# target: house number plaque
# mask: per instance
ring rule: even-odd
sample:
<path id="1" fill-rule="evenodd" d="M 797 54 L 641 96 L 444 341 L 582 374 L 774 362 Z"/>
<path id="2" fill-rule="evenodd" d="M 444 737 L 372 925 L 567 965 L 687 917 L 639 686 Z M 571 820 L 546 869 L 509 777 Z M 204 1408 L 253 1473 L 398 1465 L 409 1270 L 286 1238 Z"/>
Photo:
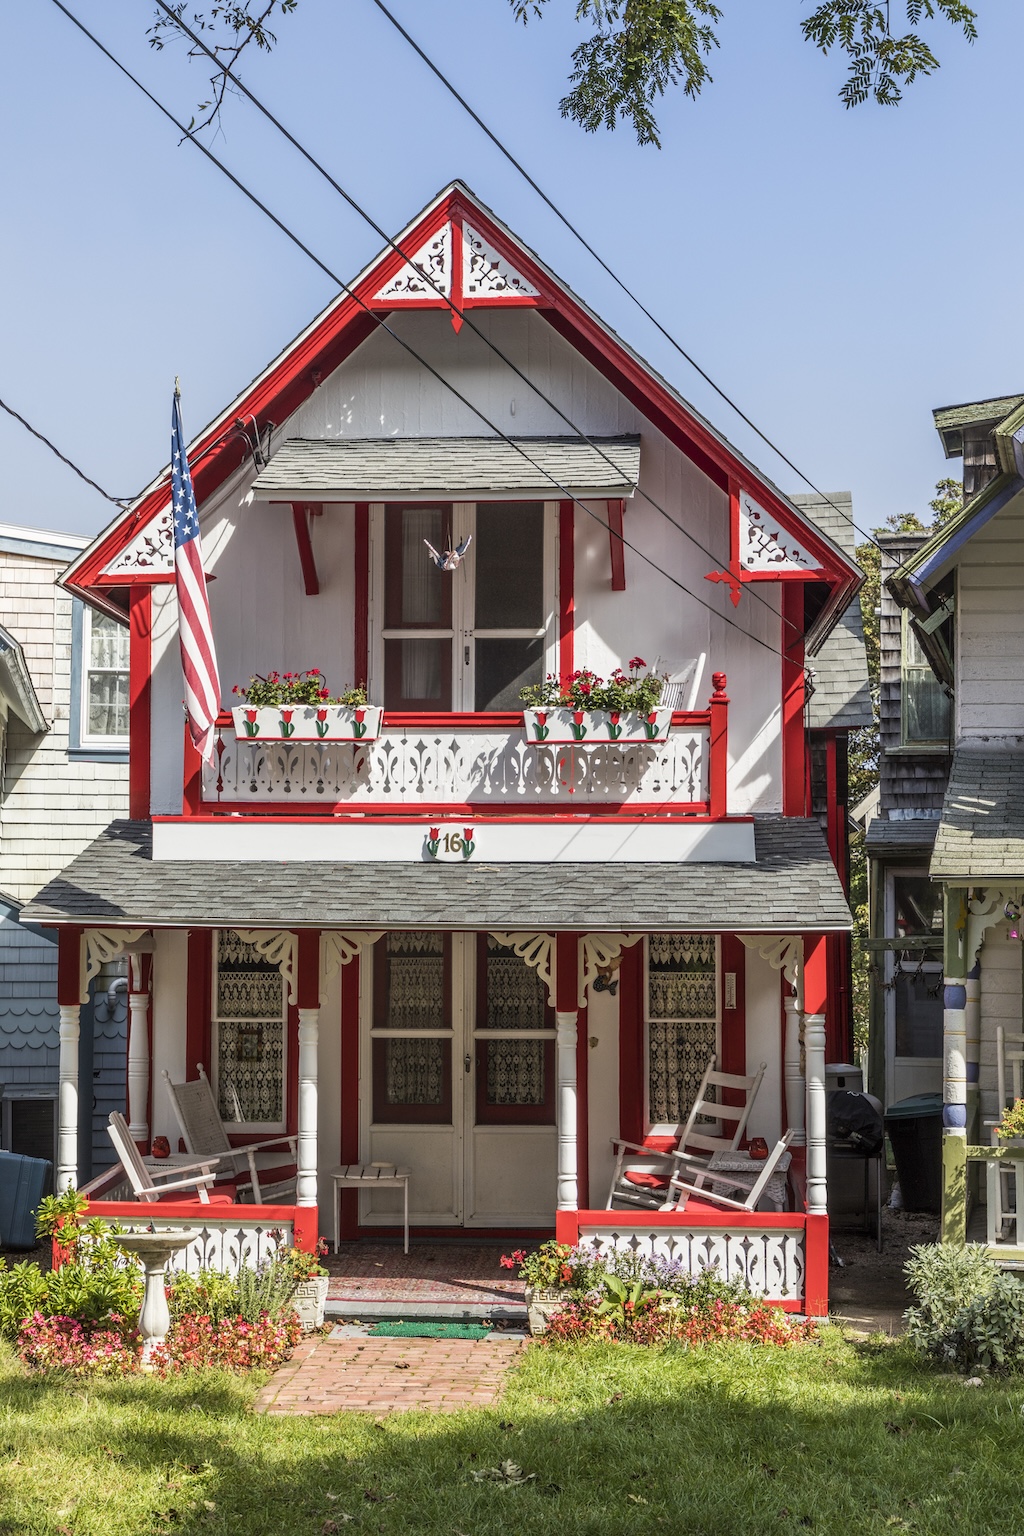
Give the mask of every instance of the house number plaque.
<path id="1" fill-rule="evenodd" d="M 424 842 L 426 859 L 437 861 L 461 861 L 471 859 L 476 848 L 475 829 L 471 827 L 454 828 L 431 826 L 427 831 Z"/>

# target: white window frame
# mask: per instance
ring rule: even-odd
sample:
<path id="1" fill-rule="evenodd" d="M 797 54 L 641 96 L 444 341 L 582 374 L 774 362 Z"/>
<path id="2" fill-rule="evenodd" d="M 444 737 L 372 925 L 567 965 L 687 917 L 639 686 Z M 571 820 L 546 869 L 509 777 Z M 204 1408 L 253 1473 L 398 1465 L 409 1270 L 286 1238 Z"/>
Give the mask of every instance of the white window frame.
<path id="1" fill-rule="evenodd" d="M 383 619 L 385 608 L 385 503 L 371 503 L 369 510 L 370 537 L 369 698 L 384 700 L 384 642 L 388 639 L 451 639 L 452 648 L 452 713 L 475 713 L 475 638 L 539 638 L 545 640 L 543 673 L 558 671 L 557 646 L 558 502 L 544 501 L 544 557 L 543 590 L 545 623 L 537 629 L 516 628 L 474 629 L 475 573 L 472 546 L 464 563 L 452 575 L 441 578 L 453 581 L 451 629 L 384 628 Z M 453 543 L 457 544 L 476 531 L 476 502 L 451 502 Z M 398 498 L 390 505 L 435 507 L 449 504 L 439 497 L 428 501 Z M 505 497 L 481 497 L 481 503 L 514 499 Z M 513 500 L 536 502 L 541 499 L 523 494 Z"/>
<path id="2" fill-rule="evenodd" d="M 920 652 L 921 646 L 911 626 L 909 614 L 904 610 L 901 615 L 900 688 L 901 727 L 900 742 L 905 749 L 925 752 L 949 749 L 949 737 L 953 719 L 953 701 L 945 694 L 949 718 L 946 736 L 937 738 L 913 737 L 909 734 L 909 684 L 913 677 L 923 676 L 931 680 L 935 687 L 942 692 L 942 685 L 924 656 L 921 662 L 909 660 L 911 646 L 915 645 Z"/>
<path id="3" fill-rule="evenodd" d="M 678 1137 L 683 1123 L 652 1122 L 650 1111 L 650 1024 L 655 1023 L 685 1024 L 689 1022 L 704 1024 L 709 1020 L 657 1019 L 650 1017 L 649 956 L 649 935 L 645 935 L 643 942 L 643 1064 L 644 1123 L 647 1136 Z M 717 1059 L 721 1053 L 723 994 L 721 944 L 720 935 L 702 934 L 701 937 L 713 937 L 715 946 L 715 976 L 716 1006 L 714 1023 L 715 1027 L 715 1054 Z"/>
<path id="4" fill-rule="evenodd" d="M 289 1081 L 288 1077 L 289 1011 L 287 978 L 282 973 L 281 1064 L 281 1119 L 274 1121 L 223 1121 L 229 1133 L 286 1133 L 287 1127 Z M 217 1006 L 219 970 L 219 944 L 220 930 L 214 930 L 211 971 L 211 1086 L 219 1109 L 220 1052 L 219 1048 L 220 1022 Z M 233 1024 L 246 1023 L 244 1019 L 233 1018 L 225 1021 Z M 263 1019 L 252 1021 L 262 1025 L 272 1021 Z"/>
<path id="5" fill-rule="evenodd" d="M 89 679 L 92 672 L 123 674 L 129 682 L 129 698 L 130 694 L 130 663 L 122 668 L 102 668 L 93 666 L 91 660 L 91 648 L 95 610 L 83 604 L 82 617 L 82 641 L 80 663 L 79 706 L 79 737 L 81 748 L 115 748 L 123 751 L 127 749 L 130 735 L 130 728 L 121 734 L 104 734 L 94 733 L 89 730 Z"/>

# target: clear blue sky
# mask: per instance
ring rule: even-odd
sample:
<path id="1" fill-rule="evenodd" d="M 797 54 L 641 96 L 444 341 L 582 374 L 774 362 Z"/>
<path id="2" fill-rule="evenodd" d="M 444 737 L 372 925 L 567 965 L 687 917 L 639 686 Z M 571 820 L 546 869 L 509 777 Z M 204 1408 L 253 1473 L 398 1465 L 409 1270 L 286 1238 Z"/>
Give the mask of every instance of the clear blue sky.
<path id="1" fill-rule="evenodd" d="M 821 488 L 853 490 L 857 523 L 872 528 L 894 511 L 925 511 L 935 479 L 949 471 L 930 420 L 933 406 L 1024 390 L 1021 311 L 1005 297 L 1023 225 L 1007 155 L 1018 137 L 1024 10 L 1019 0 L 977 0 L 982 36 L 972 49 L 946 24 L 930 28 L 944 68 L 912 87 L 900 108 L 845 111 L 836 96 L 843 70 L 801 42 L 793 0 L 727 0 L 713 82 L 695 104 L 677 93 L 662 104 L 663 150 L 639 149 L 628 128 L 589 137 L 557 114 L 575 31 L 572 0 L 550 0 L 547 20 L 517 28 L 506 0 L 392 0 L 393 9 L 573 221 L 682 344 Z M 135 494 L 167 460 L 172 379 L 181 375 L 186 429 L 193 436 L 333 297 L 331 284 L 170 127 L 49 2 L 6 8 L 0 78 L 3 131 L 0 341 L 0 394 L 113 494 Z M 807 490 L 672 351 L 475 128 L 368 0 L 301 0 L 270 59 L 250 57 L 244 78 L 388 230 L 396 231 L 450 179 L 459 176 L 730 438 L 788 490 Z M 243 102 L 230 101 L 212 148 L 335 269 L 350 277 L 377 251 L 380 241 Z M 0 521 L 93 534 L 114 512 L 10 419 L 0 414 Z M 186 122 L 205 93 L 206 73 L 178 48 L 154 54 L 144 36 L 153 10 L 146 0 L 70 0 L 71 7 Z"/>

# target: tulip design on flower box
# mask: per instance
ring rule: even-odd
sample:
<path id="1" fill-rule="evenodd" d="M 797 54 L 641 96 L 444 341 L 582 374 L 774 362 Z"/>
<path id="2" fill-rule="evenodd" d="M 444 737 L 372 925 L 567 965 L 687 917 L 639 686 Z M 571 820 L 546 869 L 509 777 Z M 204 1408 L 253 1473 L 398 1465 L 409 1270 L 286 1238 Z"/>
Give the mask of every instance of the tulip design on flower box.
<path id="1" fill-rule="evenodd" d="M 363 687 L 352 687 L 333 697 L 319 669 L 312 668 L 300 673 L 270 673 L 267 677 L 253 676 L 245 686 L 234 686 L 233 692 L 242 696 L 245 702 L 232 708 L 236 736 L 250 740 L 341 741 L 373 741 L 379 736 L 383 710 L 368 705 Z"/>
<path id="2" fill-rule="evenodd" d="M 593 747 L 603 743 L 665 742 L 671 729 L 672 709 L 657 707 L 667 679 L 662 674 L 646 671 L 646 662 L 639 656 L 630 659 L 628 673 L 617 666 L 607 680 L 586 668 L 561 679 L 550 673 L 543 683 L 528 686 L 520 691 L 528 738 L 535 743 L 563 744 L 578 743 Z"/>

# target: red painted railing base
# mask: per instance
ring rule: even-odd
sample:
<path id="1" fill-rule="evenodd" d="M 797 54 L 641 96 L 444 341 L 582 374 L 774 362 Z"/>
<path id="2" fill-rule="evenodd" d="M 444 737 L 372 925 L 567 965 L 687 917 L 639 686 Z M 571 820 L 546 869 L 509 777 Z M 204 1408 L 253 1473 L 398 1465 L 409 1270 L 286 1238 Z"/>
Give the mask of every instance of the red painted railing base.
<path id="1" fill-rule="evenodd" d="M 212 1205 L 194 1201 L 114 1201 L 90 1200 L 83 1220 L 100 1217 L 113 1221 L 137 1221 L 141 1219 L 182 1222 L 198 1226 L 227 1226 L 239 1221 L 269 1228 L 288 1225 L 292 1226 L 294 1246 L 310 1253 L 315 1251 L 319 1234 L 318 1206 L 270 1205 L 257 1205 L 249 1203 L 236 1203 L 232 1205 Z"/>

